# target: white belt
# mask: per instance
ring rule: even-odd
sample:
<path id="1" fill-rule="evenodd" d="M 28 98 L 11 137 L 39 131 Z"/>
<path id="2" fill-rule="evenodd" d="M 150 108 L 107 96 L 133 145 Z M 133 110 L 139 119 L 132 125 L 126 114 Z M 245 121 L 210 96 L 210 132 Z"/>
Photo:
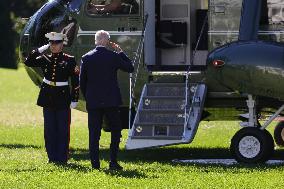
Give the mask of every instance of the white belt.
<path id="1" fill-rule="evenodd" d="M 68 81 L 64 82 L 56 82 L 50 81 L 45 78 L 43 80 L 44 84 L 45 83 L 52 86 L 67 86 L 68 85 Z"/>

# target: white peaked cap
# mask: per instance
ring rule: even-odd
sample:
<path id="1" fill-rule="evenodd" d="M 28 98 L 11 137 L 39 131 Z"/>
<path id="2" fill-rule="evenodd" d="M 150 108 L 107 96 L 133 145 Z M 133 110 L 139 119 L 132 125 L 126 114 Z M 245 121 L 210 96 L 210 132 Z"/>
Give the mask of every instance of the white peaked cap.
<path id="1" fill-rule="evenodd" d="M 66 35 L 62 33 L 52 32 L 45 34 L 46 35 L 44 36 L 50 40 L 62 40 L 63 41 L 66 37 Z"/>

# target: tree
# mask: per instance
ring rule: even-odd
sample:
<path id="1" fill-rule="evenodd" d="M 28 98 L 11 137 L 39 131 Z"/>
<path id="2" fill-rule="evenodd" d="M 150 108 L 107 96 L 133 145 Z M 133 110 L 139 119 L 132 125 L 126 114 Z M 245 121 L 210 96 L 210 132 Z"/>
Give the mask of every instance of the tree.
<path id="1" fill-rule="evenodd" d="M 10 68 L 17 68 L 17 64 L 15 56 L 15 33 L 13 30 L 13 23 L 12 21 L 10 11 L 11 13 L 10 7 L 8 3 L 2 0 L 1 2 L 0 0 L 0 27 L 1 25 L 0 34 L 1 38 L 0 43 L 0 65 L 1 67 Z"/>
<path id="2" fill-rule="evenodd" d="M 9 0 L 10 8 L 11 6 L 11 11 L 17 16 L 23 18 L 28 18 L 34 14 L 46 1 L 47 0 Z"/>
<path id="3" fill-rule="evenodd" d="M 9 68 L 17 68 L 18 53 L 15 53 L 19 44 L 19 34 L 23 28 L 24 24 L 21 18 L 28 18 L 33 15 L 36 11 L 38 9 L 47 1 L 45 0 L 0 0 L 0 27 L 1 25 L 0 34 L 1 38 L 0 43 L 0 67 Z"/>

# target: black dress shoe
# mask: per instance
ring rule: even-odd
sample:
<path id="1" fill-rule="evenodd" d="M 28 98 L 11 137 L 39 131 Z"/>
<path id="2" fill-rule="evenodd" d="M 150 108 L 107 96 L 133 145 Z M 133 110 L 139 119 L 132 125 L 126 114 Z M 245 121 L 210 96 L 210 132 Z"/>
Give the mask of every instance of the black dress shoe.
<path id="1" fill-rule="evenodd" d="M 48 160 L 48 163 L 52 164 L 55 163 L 55 160 Z"/>
<path id="2" fill-rule="evenodd" d="M 110 162 L 109 165 L 109 169 L 112 170 L 123 170 L 123 167 L 121 166 L 116 162 Z"/>
<path id="3" fill-rule="evenodd" d="M 49 163 L 61 166 L 62 165 L 63 166 L 67 165 L 67 161 L 63 161 L 53 160 L 49 160 L 48 163 Z"/>
<path id="4" fill-rule="evenodd" d="M 93 170 L 94 169 L 100 169 L 100 162 L 96 161 L 92 161 L 94 162 L 91 162 Z"/>

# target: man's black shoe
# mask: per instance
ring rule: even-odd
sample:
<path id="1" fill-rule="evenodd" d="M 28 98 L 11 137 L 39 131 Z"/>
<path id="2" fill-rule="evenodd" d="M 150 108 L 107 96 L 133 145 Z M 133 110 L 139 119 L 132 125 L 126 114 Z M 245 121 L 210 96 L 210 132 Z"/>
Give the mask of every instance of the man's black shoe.
<path id="1" fill-rule="evenodd" d="M 54 160 L 50 160 L 47 162 L 55 165 L 62 166 L 63 166 L 67 165 L 67 161 L 62 161 Z"/>
<path id="2" fill-rule="evenodd" d="M 123 170 L 123 167 L 121 166 L 116 162 L 110 162 L 109 165 L 109 169 L 112 170 Z"/>
<path id="3" fill-rule="evenodd" d="M 48 163 L 53 164 L 55 163 L 55 160 L 48 160 Z"/>
<path id="4" fill-rule="evenodd" d="M 100 169 L 100 162 L 96 161 L 92 162 L 91 162 L 93 170 L 94 169 Z"/>

